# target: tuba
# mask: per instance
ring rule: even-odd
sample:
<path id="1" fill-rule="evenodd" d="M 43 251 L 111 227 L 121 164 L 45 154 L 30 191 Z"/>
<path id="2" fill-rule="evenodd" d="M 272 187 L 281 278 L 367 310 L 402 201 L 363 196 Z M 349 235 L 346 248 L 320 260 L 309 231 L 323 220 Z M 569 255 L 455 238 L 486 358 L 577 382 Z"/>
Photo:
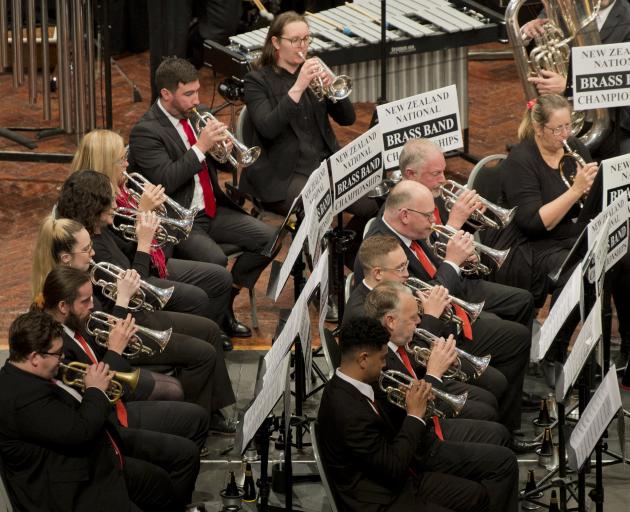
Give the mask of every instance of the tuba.
<path id="1" fill-rule="evenodd" d="M 491 359 L 490 355 L 479 357 L 468 353 L 456 347 L 456 352 L 458 356 L 456 363 L 444 375 L 445 378 L 454 378 L 462 381 L 466 381 L 470 378 L 462 369 L 462 360 L 466 360 L 472 366 L 475 377 L 480 377 L 485 371 L 489 364 Z M 407 344 L 405 348 L 409 353 L 414 355 L 416 362 L 426 368 L 431 351 L 427 348 L 414 345 Z M 439 337 L 422 328 L 416 328 L 415 335 L 420 339 L 428 344 L 432 347 L 434 343 L 442 342 L 442 338 Z"/>
<path id="2" fill-rule="evenodd" d="M 143 309 L 147 311 L 155 311 L 154 306 L 147 302 L 147 293 L 153 297 L 158 303 L 160 309 L 166 305 L 174 290 L 174 286 L 167 288 L 162 288 L 152 285 L 145 281 L 141 281 L 139 290 L 131 299 L 129 303 L 128 309 L 132 311 L 137 311 Z M 115 302 L 117 293 L 117 283 L 95 276 L 98 271 L 116 280 L 123 278 L 125 270 L 109 262 L 101 262 L 97 263 L 91 260 L 90 275 L 90 279 L 93 284 L 102 288 L 103 295 L 110 300 Z"/>
<path id="3" fill-rule="evenodd" d="M 391 403 L 403 409 L 406 409 L 406 395 L 408 391 L 415 379 L 404 373 L 394 370 L 387 370 L 381 372 L 378 383 L 380 388 L 387 396 L 387 400 Z M 468 392 L 457 395 L 450 394 L 434 388 L 430 392 L 438 399 L 448 406 L 451 410 L 454 416 L 458 415 L 466 403 Z M 446 417 L 447 413 L 438 409 L 434 401 L 429 401 L 426 410 L 425 417 L 437 416 L 441 418 Z"/>
<path id="4" fill-rule="evenodd" d="M 316 57 L 319 62 L 320 68 L 319 72 L 327 72 L 332 78 L 330 85 L 325 86 L 322 79 L 319 75 L 311 81 L 309 87 L 320 102 L 327 99 L 334 103 L 347 98 L 352 93 L 352 79 L 346 75 L 335 75 L 332 71 L 320 58 Z M 305 61 L 306 57 L 303 52 L 298 52 L 299 56 Z"/>
<path id="5" fill-rule="evenodd" d="M 167 345 L 172 335 L 172 328 L 162 331 L 155 330 L 136 325 L 137 332 L 143 336 L 146 340 L 150 340 L 157 348 L 150 348 L 145 344 L 138 334 L 134 334 L 130 339 L 122 355 L 128 358 L 134 358 L 142 354 L 150 356 L 163 352 Z M 94 337 L 96 343 L 103 347 L 107 347 L 111 327 L 115 321 L 122 320 L 112 315 L 101 311 L 95 311 L 90 314 L 86 327 L 87 332 Z"/>
<path id="6" fill-rule="evenodd" d="M 486 213 L 476 210 L 471 214 L 467 222 L 470 226 L 477 230 L 486 228 L 493 229 L 498 229 L 507 226 L 513 219 L 516 212 L 516 207 L 509 210 L 501 207 L 481 197 L 480 200 L 486 208 Z M 445 203 L 445 208 L 450 212 L 457 199 L 464 191 L 469 189 L 465 186 L 451 180 L 447 180 L 444 184 L 440 186 L 440 191 Z"/>
<path id="7" fill-rule="evenodd" d="M 137 386 L 140 373 L 140 369 L 136 369 L 132 372 L 115 372 L 113 377 L 106 392 L 107 397 L 112 404 L 117 402 L 121 398 L 124 393 L 123 385 L 127 385 L 133 392 Z M 76 388 L 81 392 L 85 391 L 84 377 L 90 365 L 76 361 L 66 363 L 60 363 L 62 381 L 67 385 Z"/>
<path id="8" fill-rule="evenodd" d="M 154 240 L 151 245 L 155 248 L 160 248 L 170 243 L 175 245 L 188 237 L 193 227 L 194 218 L 182 219 L 175 219 L 158 215 L 160 223 L 157 228 L 154 235 Z M 133 208 L 125 207 L 119 207 L 114 210 L 113 215 L 118 218 L 128 222 L 115 223 L 111 226 L 121 233 L 123 238 L 129 241 L 136 242 L 137 238 L 135 225 L 138 217 L 142 212 Z M 166 226 L 171 228 L 178 236 L 170 234 Z"/>
<path id="9" fill-rule="evenodd" d="M 509 254 L 510 249 L 502 250 L 498 250 L 482 244 L 475 242 L 474 248 L 477 255 L 478 261 L 474 262 L 465 262 L 461 267 L 462 273 L 466 275 L 476 274 L 487 275 L 492 272 L 491 268 L 480 261 L 483 254 L 493 261 L 497 269 L 499 269 Z M 437 234 L 437 240 L 433 241 L 429 238 L 427 242 L 437 256 L 444 259 L 446 253 L 446 247 L 448 242 L 457 231 L 453 228 L 447 225 L 440 225 L 434 224 L 431 228 L 433 232 Z"/>
<path id="10" fill-rule="evenodd" d="M 526 0 L 510 0 L 505 15 L 508 38 L 512 47 L 519 76 L 527 99 L 530 100 L 537 97 L 538 93 L 535 86 L 526 79 L 531 76 L 536 75 L 542 70 L 554 71 L 566 77 L 570 55 L 570 46 L 585 46 L 601 44 L 597 26 L 594 22 L 600 8 L 601 0 L 541 0 L 550 23 L 545 24 L 545 35 L 535 39 L 535 47 L 528 56 L 526 45 L 521 36 L 521 27 L 518 21 L 519 11 Z M 609 116 L 606 109 L 590 110 L 592 117 L 591 129 L 580 138 L 589 149 L 594 149 L 601 143 L 609 127 Z M 578 136 L 585 120 L 582 112 L 573 112 L 573 135 Z"/>
<path id="11" fill-rule="evenodd" d="M 236 158 L 228 151 L 225 142 L 218 143 L 210 149 L 210 153 L 214 159 L 221 163 L 229 161 L 232 166 L 237 167 L 239 166 L 246 167 L 254 163 L 260 155 L 261 148 L 257 146 L 249 148 L 237 139 L 230 131 L 226 129 L 225 133 L 228 139 L 232 142 L 234 150 L 236 153 Z M 208 122 L 217 120 L 210 111 L 199 112 L 196 108 L 192 108 L 192 119 L 193 125 L 197 134 L 201 132 Z"/>

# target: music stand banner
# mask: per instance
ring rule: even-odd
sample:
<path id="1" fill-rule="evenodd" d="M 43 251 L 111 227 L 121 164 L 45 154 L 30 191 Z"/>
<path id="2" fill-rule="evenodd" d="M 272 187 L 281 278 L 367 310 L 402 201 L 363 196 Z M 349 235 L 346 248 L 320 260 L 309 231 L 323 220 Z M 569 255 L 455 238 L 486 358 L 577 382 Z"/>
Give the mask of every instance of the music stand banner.
<path id="1" fill-rule="evenodd" d="M 600 108 L 623 107 L 630 104 L 630 43 L 618 43 L 589 46 L 573 46 L 572 50 L 573 78 L 573 110 L 580 111 Z"/>
<path id="2" fill-rule="evenodd" d="M 378 119 L 382 131 L 385 166 L 385 171 L 397 169 L 399 164 L 399 156 L 403 146 L 408 140 L 416 138 L 425 138 L 431 140 L 439 146 L 443 152 L 458 149 L 464 146 L 462 133 L 457 90 L 455 84 L 445 87 L 377 106 Z"/>
<path id="3" fill-rule="evenodd" d="M 604 208 L 609 205 L 621 195 L 624 193 L 627 195 L 630 188 L 630 154 L 620 155 L 620 156 L 604 160 L 601 163 L 602 166 L 603 192 L 602 204 Z"/>
<path id="4" fill-rule="evenodd" d="M 301 194 L 306 215 L 311 217 L 311 224 L 307 236 L 309 253 L 312 257 L 314 265 L 318 260 L 321 246 L 320 243 L 324 231 L 328 229 L 332 221 L 333 216 L 332 205 L 332 195 L 330 185 L 330 180 L 328 170 L 328 164 L 325 159 L 318 169 L 311 174 L 304 187 Z"/>

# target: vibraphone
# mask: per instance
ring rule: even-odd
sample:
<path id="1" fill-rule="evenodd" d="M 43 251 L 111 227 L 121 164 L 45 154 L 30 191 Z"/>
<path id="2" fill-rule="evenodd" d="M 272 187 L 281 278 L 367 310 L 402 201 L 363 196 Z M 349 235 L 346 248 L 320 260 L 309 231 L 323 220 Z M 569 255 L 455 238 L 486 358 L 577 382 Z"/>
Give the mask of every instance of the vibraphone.
<path id="1" fill-rule="evenodd" d="M 467 46 L 499 40 L 503 33 L 503 16 L 471 0 L 387 0 L 387 100 L 391 101 L 452 84 L 457 84 L 463 128 L 468 127 L 467 104 Z M 355 0 L 354 3 L 307 15 L 312 38 L 308 55 L 318 55 L 335 73 L 349 75 L 353 81 L 352 101 L 376 101 L 380 91 L 380 51 L 381 33 L 380 20 L 381 0 Z M 206 61 L 220 72 L 242 77 L 248 71 L 248 63 L 257 58 L 265 40 L 267 27 L 230 37 L 231 45 L 225 49 L 210 41 L 206 42 Z M 218 55 L 223 52 L 222 60 Z"/>

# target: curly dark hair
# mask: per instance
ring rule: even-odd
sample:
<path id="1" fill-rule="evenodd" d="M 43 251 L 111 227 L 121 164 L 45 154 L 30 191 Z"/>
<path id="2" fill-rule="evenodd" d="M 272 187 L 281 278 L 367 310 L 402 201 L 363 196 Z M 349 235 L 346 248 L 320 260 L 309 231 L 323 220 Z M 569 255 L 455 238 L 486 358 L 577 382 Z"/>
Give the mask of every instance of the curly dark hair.
<path id="1" fill-rule="evenodd" d="M 20 362 L 26 360 L 29 355 L 34 352 L 47 352 L 51 347 L 53 340 L 61 337 L 62 333 L 62 326 L 48 314 L 40 310 L 34 309 L 17 317 L 12 323 L 9 329 L 9 360 L 15 362 Z"/>
<path id="2" fill-rule="evenodd" d="M 352 320 L 342 327 L 340 335 L 340 348 L 342 357 L 346 356 L 361 350 L 380 351 L 384 345 L 388 343 L 390 336 L 386 328 L 382 326 L 378 320 L 368 317 L 361 317 Z"/>
<path id="3" fill-rule="evenodd" d="M 111 208 L 113 199 L 113 190 L 109 179 L 105 174 L 91 170 L 85 170 L 71 174 L 62 186 L 56 210 L 58 218 L 68 218 L 81 223 L 91 235 L 95 233 L 95 229 L 99 226 L 101 214 Z"/>

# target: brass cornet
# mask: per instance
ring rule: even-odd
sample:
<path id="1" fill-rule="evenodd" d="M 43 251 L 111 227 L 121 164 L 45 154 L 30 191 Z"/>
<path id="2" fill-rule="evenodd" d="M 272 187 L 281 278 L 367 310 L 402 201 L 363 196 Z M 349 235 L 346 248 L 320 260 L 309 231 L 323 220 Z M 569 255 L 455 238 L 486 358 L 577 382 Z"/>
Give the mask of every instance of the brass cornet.
<path id="1" fill-rule="evenodd" d="M 127 346 L 121 355 L 131 359 L 143 354 L 150 356 L 163 352 L 171 337 L 172 333 L 172 328 L 162 331 L 150 329 L 136 324 L 135 326 L 139 334 L 157 346 L 155 349 L 148 347 L 143 341 L 138 334 L 134 334 L 130 339 Z M 86 327 L 87 332 L 93 336 L 96 343 L 104 347 L 108 347 L 108 342 L 111 329 L 115 321 L 122 320 L 112 315 L 101 311 L 96 311 L 90 314 Z"/>
<path id="2" fill-rule="evenodd" d="M 418 307 L 421 314 L 423 306 L 421 297 L 426 299 L 434 286 L 417 278 L 409 277 L 403 284 L 414 292 L 414 297 L 418 303 Z M 460 307 L 465 311 L 469 318 L 471 323 L 475 321 L 483 309 L 485 302 L 475 303 L 470 303 L 452 296 L 450 296 L 451 303 Z M 440 318 L 445 323 L 451 323 L 455 324 L 458 334 L 462 327 L 462 320 L 456 314 L 452 305 L 448 305 L 444 310 Z"/>
<path id="3" fill-rule="evenodd" d="M 481 197 L 480 201 L 486 208 L 486 214 L 477 209 L 470 216 L 467 222 L 470 226 L 476 229 L 497 229 L 507 226 L 513 219 L 516 212 L 516 207 L 509 209 L 503 208 Z M 444 184 L 440 186 L 440 191 L 445 203 L 445 208 L 450 212 L 453 206 L 461 194 L 469 189 L 464 185 L 462 185 L 452 180 L 447 180 Z M 492 216 L 488 215 L 489 212 Z"/>
<path id="4" fill-rule="evenodd" d="M 154 234 L 154 242 L 152 242 L 152 247 L 162 247 L 169 243 L 176 245 L 189 236 L 193 226 L 194 218 L 184 219 L 174 219 L 157 215 L 160 223 Z M 114 223 L 112 227 L 121 233 L 124 239 L 135 242 L 137 241 L 136 226 L 137 219 L 141 212 L 133 208 L 125 207 L 119 207 L 114 210 L 113 215 L 127 222 Z M 171 235 L 165 227 L 171 227 L 176 232 L 180 234 L 180 236 Z"/>
<path id="5" fill-rule="evenodd" d="M 132 372 L 115 372 L 113 377 L 106 392 L 107 397 L 112 404 L 117 402 L 121 398 L 124 393 L 124 389 L 123 385 L 125 384 L 133 391 L 137 386 L 140 373 L 140 369 L 137 369 Z M 61 377 L 64 384 L 75 388 L 83 393 L 85 390 L 84 378 L 90 365 L 76 361 L 66 363 L 60 363 Z"/>
<path id="6" fill-rule="evenodd" d="M 137 311 L 143 309 L 147 311 L 154 311 L 155 307 L 146 301 L 148 292 L 158 302 L 160 310 L 166 305 L 174 290 L 173 286 L 166 288 L 162 288 L 152 285 L 145 281 L 141 281 L 139 290 L 131 299 L 129 303 L 128 309 L 132 311 Z M 97 263 L 91 260 L 90 277 L 92 283 L 97 286 L 101 287 L 103 295 L 112 301 L 116 302 L 117 290 L 117 283 L 114 281 L 107 281 L 106 279 L 97 277 L 95 273 L 100 272 L 116 280 L 120 279 L 124 276 L 125 270 L 109 262 L 103 262 Z"/>
<path id="7" fill-rule="evenodd" d="M 401 408 L 406 410 L 406 395 L 415 379 L 404 373 L 394 370 L 387 370 L 381 372 L 379 379 L 379 388 L 386 393 L 389 402 Z M 457 395 L 450 394 L 432 387 L 431 393 L 438 399 L 447 405 L 451 409 L 454 416 L 458 415 L 466 403 L 468 392 Z M 437 416 L 441 418 L 446 417 L 446 413 L 437 408 L 434 402 L 430 401 L 427 406 L 425 417 Z"/>
<path id="8" fill-rule="evenodd" d="M 462 369 L 462 360 L 468 361 L 472 367 L 475 377 L 480 377 L 485 371 L 491 360 L 491 356 L 487 355 L 481 357 L 475 356 L 456 347 L 456 351 L 458 358 L 455 364 L 444 375 L 445 378 L 454 378 L 462 381 L 466 381 L 470 378 Z M 426 367 L 431 353 L 430 349 L 416 345 L 407 344 L 405 348 L 410 353 L 414 355 L 416 362 Z M 442 342 L 442 338 L 439 337 L 422 328 L 416 328 L 415 335 L 420 339 L 428 344 L 432 347 L 435 343 Z"/>
<path id="9" fill-rule="evenodd" d="M 132 200 L 135 209 L 138 209 L 141 196 L 146 186 L 152 184 L 149 180 L 142 175 L 134 172 L 128 173 L 124 171 L 125 182 L 122 186 Z M 179 218 L 180 220 L 189 221 L 193 221 L 199 211 L 195 208 L 189 209 L 185 208 L 168 196 L 165 196 L 165 203 L 157 207 L 154 211 L 162 217 L 168 217 L 168 211 L 164 204 L 168 205 Z M 186 238 L 190 232 L 190 229 L 185 232 Z M 128 185 L 133 185 L 133 189 Z"/>
<path id="10" fill-rule="evenodd" d="M 352 93 L 352 79 L 346 75 L 335 75 L 329 67 L 320 59 L 316 57 L 319 62 L 319 74 L 308 85 L 319 101 L 327 99 L 334 103 L 347 98 Z M 322 79 L 319 75 L 322 72 L 327 72 L 332 78 L 330 85 L 325 86 Z M 299 56 L 305 61 L 306 57 L 302 52 L 298 52 Z"/>
<path id="11" fill-rule="evenodd" d="M 476 242 L 475 241 L 474 246 L 478 261 L 474 262 L 465 261 L 461 268 L 462 273 L 467 275 L 474 274 L 480 274 L 485 275 L 490 274 L 492 270 L 488 266 L 481 262 L 481 256 L 485 255 L 493 261 L 497 269 L 499 269 L 509 254 L 510 249 L 502 250 L 498 250 Z M 434 224 L 431 228 L 433 232 L 437 234 L 437 240 L 433 241 L 429 238 L 428 243 L 436 255 L 441 258 L 445 257 L 447 244 L 450 240 L 457 232 L 457 230 L 447 225 L 440 225 Z"/>
<path id="12" fill-rule="evenodd" d="M 228 151 L 225 142 L 218 143 L 210 149 L 210 153 L 214 159 L 221 163 L 229 161 L 232 166 L 237 167 L 239 166 L 246 167 L 254 163 L 260 155 L 261 149 L 257 146 L 249 148 L 237 139 L 230 131 L 226 129 L 225 133 L 228 139 L 232 142 L 234 150 L 236 154 L 236 158 Z M 210 112 L 206 111 L 201 113 L 195 108 L 192 109 L 193 118 L 192 122 L 197 134 L 200 133 L 209 121 L 216 121 L 216 119 Z"/>

